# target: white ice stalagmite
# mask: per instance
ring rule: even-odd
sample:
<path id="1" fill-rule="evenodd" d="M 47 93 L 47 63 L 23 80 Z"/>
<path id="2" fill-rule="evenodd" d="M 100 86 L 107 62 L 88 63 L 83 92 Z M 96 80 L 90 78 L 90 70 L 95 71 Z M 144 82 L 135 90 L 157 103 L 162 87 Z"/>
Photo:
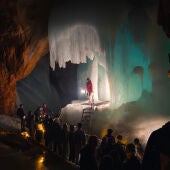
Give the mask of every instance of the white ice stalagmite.
<path id="1" fill-rule="evenodd" d="M 71 61 L 71 63 L 79 64 L 80 63 L 86 63 L 86 61 L 87 57 L 92 60 L 93 60 L 94 56 L 101 54 L 100 40 L 97 32 L 95 28 L 92 26 L 85 24 L 75 24 L 75 25 L 59 27 L 55 27 L 55 28 L 49 26 L 49 39 L 50 59 L 50 64 L 53 69 L 55 69 L 55 63 L 59 63 L 59 67 L 64 67 L 66 66 L 66 62 Z"/>

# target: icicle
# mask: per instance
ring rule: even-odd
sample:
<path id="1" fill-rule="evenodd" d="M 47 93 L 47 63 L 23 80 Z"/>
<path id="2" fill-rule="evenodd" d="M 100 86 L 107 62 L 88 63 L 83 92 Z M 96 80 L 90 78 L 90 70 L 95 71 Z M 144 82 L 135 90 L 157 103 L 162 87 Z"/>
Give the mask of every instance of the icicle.
<path id="1" fill-rule="evenodd" d="M 80 25 L 75 25 L 68 27 L 64 29 L 52 29 L 54 28 L 49 29 L 49 38 L 50 58 L 50 64 L 53 69 L 55 69 L 55 62 L 58 62 L 59 66 L 60 67 L 64 67 L 66 66 L 66 62 L 70 61 L 75 64 L 84 63 L 86 62 L 87 57 L 92 60 L 93 60 L 94 56 L 97 55 L 101 54 L 100 42 L 98 34 L 94 27 L 88 25 L 78 24 Z"/>

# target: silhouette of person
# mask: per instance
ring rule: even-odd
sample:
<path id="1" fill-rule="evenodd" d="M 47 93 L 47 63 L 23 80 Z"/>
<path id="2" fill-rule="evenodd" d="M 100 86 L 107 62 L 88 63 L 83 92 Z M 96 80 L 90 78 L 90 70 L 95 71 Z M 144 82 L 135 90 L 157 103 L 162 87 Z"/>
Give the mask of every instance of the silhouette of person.
<path id="1" fill-rule="evenodd" d="M 127 145 L 126 148 L 126 160 L 123 164 L 122 170 L 141 170 L 141 166 L 140 162 L 136 156 L 135 155 L 135 145 L 131 143 Z"/>
<path id="2" fill-rule="evenodd" d="M 80 158 L 80 170 L 98 170 L 98 167 L 96 157 L 96 149 L 98 142 L 98 137 L 96 136 L 90 136 L 88 142 L 87 146 L 86 144 L 85 147 L 81 150 L 80 155 L 81 155 Z"/>
<path id="3" fill-rule="evenodd" d="M 20 104 L 19 108 L 17 110 L 17 114 L 19 117 L 21 121 L 21 131 L 25 131 L 25 125 L 26 115 L 25 115 L 23 107 L 24 107 L 23 104 Z"/>
<path id="4" fill-rule="evenodd" d="M 152 132 L 148 140 L 145 150 L 143 158 L 142 166 L 142 170 L 166 170 L 170 169 L 170 122 L 168 122 L 160 128 Z"/>
<path id="5" fill-rule="evenodd" d="M 79 157 L 80 151 L 85 144 L 86 140 L 85 134 L 83 130 L 82 129 L 82 125 L 83 124 L 79 123 L 77 125 L 77 130 L 75 132 L 75 154 L 76 164 L 79 164 Z"/>

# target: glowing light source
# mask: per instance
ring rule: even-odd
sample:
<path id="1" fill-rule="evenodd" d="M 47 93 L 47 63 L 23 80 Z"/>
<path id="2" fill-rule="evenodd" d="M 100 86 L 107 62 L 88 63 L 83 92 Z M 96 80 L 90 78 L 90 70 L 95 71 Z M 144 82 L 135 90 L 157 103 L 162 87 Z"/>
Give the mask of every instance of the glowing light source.
<path id="1" fill-rule="evenodd" d="M 85 90 L 83 89 L 81 89 L 81 94 L 85 94 Z"/>
<path id="2" fill-rule="evenodd" d="M 44 161 L 44 157 L 42 156 L 38 158 L 38 163 L 43 163 Z"/>
<path id="3" fill-rule="evenodd" d="M 44 160 L 45 160 L 44 156 L 41 155 L 40 158 L 39 156 L 36 162 L 36 170 L 40 170 L 44 169 L 45 170 L 46 168 L 44 165 Z"/>
<path id="4" fill-rule="evenodd" d="M 44 133 L 45 133 L 45 129 L 42 123 L 40 123 L 37 125 L 37 129 L 43 132 Z"/>
<path id="5" fill-rule="evenodd" d="M 26 138 L 29 138 L 30 136 L 28 132 L 24 131 L 25 132 L 21 132 L 21 135 Z"/>

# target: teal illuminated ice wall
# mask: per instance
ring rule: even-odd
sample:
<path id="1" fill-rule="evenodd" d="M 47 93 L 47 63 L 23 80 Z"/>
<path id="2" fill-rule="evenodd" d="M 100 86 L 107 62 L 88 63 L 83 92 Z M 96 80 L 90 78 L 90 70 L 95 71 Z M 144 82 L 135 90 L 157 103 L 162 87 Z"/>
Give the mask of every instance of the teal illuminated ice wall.
<path id="1" fill-rule="evenodd" d="M 108 64 L 111 89 L 111 100 L 113 105 L 115 106 L 119 106 L 123 103 L 134 101 L 138 100 L 141 96 L 143 90 L 145 90 L 149 92 L 152 92 L 152 81 L 151 77 L 149 73 L 150 55 L 148 51 L 143 49 L 147 49 L 144 42 L 140 43 L 135 42 L 134 37 L 128 26 L 128 24 L 121 24 L 116 35 L 114 43 L 111 36 L 106 43 L 106 51 Z"/>

